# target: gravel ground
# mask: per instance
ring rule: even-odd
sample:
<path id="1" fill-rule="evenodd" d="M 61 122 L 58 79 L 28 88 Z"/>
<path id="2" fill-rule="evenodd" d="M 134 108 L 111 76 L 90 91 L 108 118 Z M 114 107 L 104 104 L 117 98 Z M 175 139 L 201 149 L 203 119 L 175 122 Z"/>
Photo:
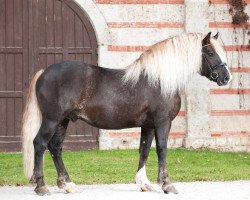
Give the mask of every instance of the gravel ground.
<path id="1" fill-rule="evenodd" d="M 84 185 L 78 186 L 80 192 L 73 194 L 65 194 L 63 190 L 61 190 L 56 187 L 49 187 L 52 195 L 41 197 L 36 195 L 33 190 L 33 187 L 26 186 L 22 186 L 18 187 L 8 186 L 0 187 L 0 200 L 28 200 L 41 199 L 45 200 L 49 199 L 58 200 L 70 200 L 74 199 L 91 200 L 138 200 L 164 200 L 162 199 L 171 200 L 250 200 L 250 181 L 236 181 L 234 182 L 202 182 L 180 183 L 175 183 L 175 187 L 179 190 L 179 194 L 164 194 L 159 186 L 155 184 L 153 185 L 157 192 L 152 192 L 146 193 L 140 192 L 138 186 L 134 184 L 126 184 L 104 185 Z"/>

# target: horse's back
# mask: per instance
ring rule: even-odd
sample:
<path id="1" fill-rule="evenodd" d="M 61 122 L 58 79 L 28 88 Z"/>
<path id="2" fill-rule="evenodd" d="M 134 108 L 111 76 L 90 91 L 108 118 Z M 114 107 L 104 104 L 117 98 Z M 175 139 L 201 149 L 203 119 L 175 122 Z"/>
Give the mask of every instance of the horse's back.
<path id="1" fill-rule="evenodd" d="M 64 61 L 64 62 L 53 64 L 46 68 L 43 74 L 39 78 L 37 82 L 36 89 L 39 105 L 49 112 L 58 113 L 71 112 L 72 110 L 80 108 L 84 102 L 93 100 L 99 93 L 102 97 L 99 99 L 103 99 L 104 95 L 108 95 L 111 91 L 116 92 L 111 89 L 117 88 L 117 85 L 121 83 L 121 78 L 123 74 L 123 70 L 117 70 L 104 68 L 97 66 L 86 64 L 82 62 L 74 61 Z"/>
<path id="2" fill-rule="evenodd" d="M 60 81 L 62 78 L 64 82 L 68 80 L 69 79 L 80 77 L 81 77 L 81 74 L 83 71 L 88 69 L 90 65 L 88 65 L 84 63 L 76 61 L 64 61 L 62 62 L 53 64 L 47 67 L 44 71 L 44 72 L 39 79 L 45 81 L 51 81 L 55 80 Z M 41 80 L 40 82 L 42 82 Z"/>

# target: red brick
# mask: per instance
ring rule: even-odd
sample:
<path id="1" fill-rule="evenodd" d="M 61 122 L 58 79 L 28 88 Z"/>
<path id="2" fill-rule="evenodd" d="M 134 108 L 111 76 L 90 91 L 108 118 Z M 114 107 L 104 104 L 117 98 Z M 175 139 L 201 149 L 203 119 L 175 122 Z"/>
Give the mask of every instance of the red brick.
<path id="1" fill-rule="evenodd" d="M 250 110 L 212 110 L 211 112 L 211 116 L 241 116 L 250 115 Z"/>
<path id="2" fill-rule="evenodd" d="M 210 92 L 210 94 L 214 95 L 223 94 L 250 94 L 250 89 L 211 89 Z"/>
<path id="3" fill-rule="evenodd" d="M 217 132 L 213 132 L 211 133 L 211 137 L 215 138 L 216 137 L 248 137 L 250 136 L 250 132 L 248 131 L 238 131 L 240 132 L 234 131 L 225 131 L 223 132 L 219 131 Z"/>
<path id="4" fill-rule="evenodd" d="M 250 51 L 250 46 L 248 45 L 228 45 L 224 46 L 225 51 Z"/>
<path id="5" fill-rule="evenodd" d="M 126 132 L 118 131 L 116 132 L 110 132 L 109 135 L 111 138 L 127 138 L 125 137 L 139 138 L 140 134 L 139 132 L 135 132 L 131 131 L 132 132 Z"/>
<path id="6" fill-rule="evenodd" d="M 96 0 L 94 1 L 98 4 L 184 4 L 184 0 Z"/>
<path id="7" fill-rule="evenodd" d="M 237 73 L 250 73 L 250 67 L 232 67 L 231 69 L 230 67 L 230 72 Z"/>
<path id="8" fill-rule="evenodd" d="M 239 25 L 232 24 L 231 22 L 209 22 L 209 28 L 242 28 L 250 26 L 250 22 L 243 23 Z"/>
<path id="9" fill-rule="evenodd" d="M 109 22 L 108 25 L 109 28 L 183 28 L 184 26 L 185 25 L 181 22 L 148 22 Z"/>
<path id="10" fill-rule="evenodd" d="M 184 138 L 186 134 L 185 132 L 170 132 L 169 137 L 173 139 L 174 138 Z"/>
<path id="11" fill-rule="evenodd" d="M 208 0 L 208 3 L 213 4 L 229 4 L 229 0 Z M 250 4 L 250 0 L 243 0 L 248 4 Z"/>

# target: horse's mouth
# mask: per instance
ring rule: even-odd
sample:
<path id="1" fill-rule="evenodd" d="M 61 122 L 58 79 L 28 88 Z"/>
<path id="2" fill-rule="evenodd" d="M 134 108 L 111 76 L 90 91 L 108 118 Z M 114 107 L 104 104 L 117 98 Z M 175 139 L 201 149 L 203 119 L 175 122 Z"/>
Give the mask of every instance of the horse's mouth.
<path id="1" fill-rule="evenodd" d="M 221 82 L 218 78 L 217 81 L 217 85 L 219 86 L 223 86 L 227 84 L 228 83 L 225 83 Z"/>

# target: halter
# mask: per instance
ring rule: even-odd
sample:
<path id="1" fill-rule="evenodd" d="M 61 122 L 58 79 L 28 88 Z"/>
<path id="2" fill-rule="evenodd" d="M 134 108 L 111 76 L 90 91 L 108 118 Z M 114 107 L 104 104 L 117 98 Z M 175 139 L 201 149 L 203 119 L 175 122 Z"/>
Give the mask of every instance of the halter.
<path id="1" fill-rule="evenodd" d="M 226 63 L 222 63 L 218 65 L 211 65 L 211 64 L 208 60 L 206 56 L 203 52 L 203 49 L 202 51 L 202 55 L 206 62 L 208 66 L 210 73 L 210 80 L 212 80 L 216 81 L 218 77 L 219 76 L 217 72 L 213 71 L 215 70 L 219 67 L 223 67 L 225 64 Z M 207 46 L 211 46 L 211 44 L 207 44 L 203 46 L 202 45 L 202 49 Z"/>

